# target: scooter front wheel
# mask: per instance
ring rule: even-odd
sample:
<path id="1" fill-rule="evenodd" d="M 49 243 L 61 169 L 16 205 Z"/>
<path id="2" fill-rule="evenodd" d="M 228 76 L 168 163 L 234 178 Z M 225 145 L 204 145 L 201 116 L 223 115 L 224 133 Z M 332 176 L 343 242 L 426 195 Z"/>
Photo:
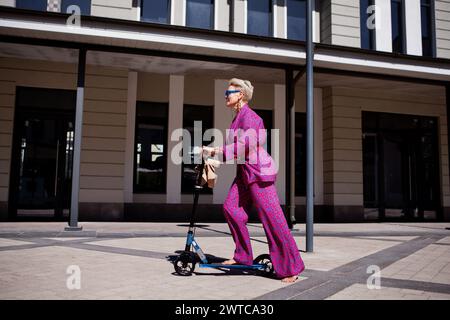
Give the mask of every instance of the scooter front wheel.
<path id="1" fill-rule="evenodd" d="M 182 276 L 191 276 L 194 271 L 196 262 L 192 254 L 188 253 L 183 253 L 174 261 L 174 266 L 176 273 Z"/>
<path id="2" fill-rule="evenodd" d="M 261 264 L 265 267 L 264 268 L 263 270 L 258 270 L 257 273 L 264 276 L 271 276 L 274 272 L 272 261 L 269 254 L 263 254 L 261 255 L 260 255 L 254 259 L 254 264 Z"/>

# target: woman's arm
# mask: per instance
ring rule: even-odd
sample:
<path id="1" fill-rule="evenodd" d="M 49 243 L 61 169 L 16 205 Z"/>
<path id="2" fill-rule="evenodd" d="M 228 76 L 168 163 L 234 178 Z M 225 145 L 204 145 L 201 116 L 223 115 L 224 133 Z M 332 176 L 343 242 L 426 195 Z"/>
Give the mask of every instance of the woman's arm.
<path id="1" fill-rule="evenodd" d="M 258 147 L 264 145 L 266 138 L 266 134 L 263 123 L 262 119 L 259 118 L 257 121 L 250 126 L 248 126 L 244 129 L 239 129 L 233 132 L 232 131 L 232 136 L 233 142 L 227 144 L 216 149 L 215 152 L 216 153 L 222 154 L 222 161 L 225 162 L 231 159 L 239 159 L 245 161 L 246 156 L 254 154 L 256 155 L 256 151 Z"/>

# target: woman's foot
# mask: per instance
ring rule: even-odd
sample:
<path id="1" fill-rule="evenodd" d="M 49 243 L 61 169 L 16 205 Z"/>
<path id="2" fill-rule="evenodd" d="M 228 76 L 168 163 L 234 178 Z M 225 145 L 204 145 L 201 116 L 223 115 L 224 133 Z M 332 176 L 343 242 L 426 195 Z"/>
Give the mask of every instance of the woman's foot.
<path id="1" fill-rule="evenodd" d="M 221 264 L 226 265 L 230 265 L 237 264 L 237 262 L 233 259 L 229 259 L 231 260 L 227 260 L 221 263 Z"/>
<path id="2" fill-rule="evenodd" d="M 292 276 L 290 277 L 286 277 L 281 280 L 284 283 L 294 283 L 298 278 L 298 276 Z"/>

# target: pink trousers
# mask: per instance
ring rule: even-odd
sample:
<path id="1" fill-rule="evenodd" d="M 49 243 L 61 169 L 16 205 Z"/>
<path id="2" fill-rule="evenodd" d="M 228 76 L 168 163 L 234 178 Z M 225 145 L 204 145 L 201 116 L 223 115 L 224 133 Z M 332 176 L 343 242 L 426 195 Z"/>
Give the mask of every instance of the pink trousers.
<path id="1" fill-rule="evenodd" d="M 246 225 L 248 220 L 247 212 L 251 209 L 252 203 L 256 207 L 259 218 L 263 225 L 268 242 L 269 250 L 276 277 L 281 278 L 297 275 L 302 272 L 305 268 L 297 246 L 288 226 L 283 212 L 280 205 L 276 189 L 273 182 L 254 182 L 246 186 L 239 177 L 236 177 L 230 189 L 227 197 L 224 203 L 224 214 L 230 229 L 234 241 L 236 246 L 233 259 L 237 262 L 241 264 L 249 265 L 253 263 L 253 256 L 249 233 Z"/>

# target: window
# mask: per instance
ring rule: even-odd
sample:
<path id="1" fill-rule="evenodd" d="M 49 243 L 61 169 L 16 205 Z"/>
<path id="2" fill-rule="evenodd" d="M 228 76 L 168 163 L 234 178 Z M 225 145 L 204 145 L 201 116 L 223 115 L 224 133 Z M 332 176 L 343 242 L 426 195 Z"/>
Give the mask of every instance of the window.
<path id="1" fill-rule="evenodd" d="M 149 22 L 161 23 L 165 24 L 169 23 L 169 0 L 141 0 L 141 20 Z"/>
<path id="2" fill-rule="evenodd" d="M 403 0 L 391 0 L 391 12 L 392 34 L 392 52 L 403 53 L 405 52 L 404 38 L 405 40 L 404 33 L 404 15 Z"/>
<path id="3" fill-rule="evenodd" d="M 422 52 L 423 56 L 434 56 L 433 48 L 434 38 L 433 34 L 434 30 L 433 26 L 432 9 L 432 4 L 430 0 L 421 0 L 421 19 L 422 41 Z"/>
<path id="4" fill-rule="evenodd" d="M 67 13 L 67 8 L 71 6 L 71 5 L 75 5 L 79 7 L 82 15 L 90 15 L 91 9 L 91 1 L 87 0 L 62 0 L 61 3 L 61 12 L 63 13 Z"/>
<path id="5" fill-rule="evenodd" d="M 287 35 L 288 39 L 298 40 L 305 41 L 306 39 L 306 10 L 307 12 L 306 6 L 307 0 L 287 0 Z"/>
<path id="6" fill-rule="evenodd" d="M 192 147 L 201 147 L 201 145 L 195 145 L 194 125 L 199 125 L 194 123 L 194 121 L 201 122 L 201 135 L 202 139 L 206 130 L 213 128 L 213 107 L 207 106 L 188 105 L 184 105 L 183 112 L 183 128 L 190 132 L 191 141 L 191 145 L 183 145 L 183 152 L 192 152 Z M 195 181 L 195 173 L 194 169 L 196 165 L 194 162 L 194 158 L 192 155 L 190 164 L 182 163 L 182 184 L 181 189 L 182 193 L 192 193 Z M 206 186 L 202 190 L 202 192 L 212 194 L 212 190 Z M 213 141 L 202 140 L 202 145 L 209 145 Z M 200 131 L 196 134 L 199 135 Z"/>
<path id="7" fill-rule="evenodd" d="M 376 48 L 375 43 L 375 28 L 374 23 L 376 22 L 372 18 L 375 13 L 372 10 L 369 14 L 367 8 L 374 5 L 374 0 L 360 0 L 360 14 L 361 20 L 360 18 L 361 41 L 361 48 L 366 49 L 370 49 L 374 50 Z"/>
<path id="8" fill-rule="evenodd" d="M 267 133 L 266 140 L 265 149 L 270 155 L 271 151 L 271 131 L 273 127 L 273 114 L 272 110 L 271 110 L 252 109 L 262 118 L 264 124 L 264 128 L 265 128 Z"/>
<path id="9" fill-rule="evenodd" d="M 43 11 L 47 11 L 47 0 L 16 0 L 16 6 L 17 8 L 26 9 Z"/>
<path id="10" fill-rule="evenodd" d="M 186 5 L 186 12 L 187 16 L 186 23 L 187 26 L 192 27 L 208 29 L 213 29 L 214 27 L 213 22 L 214 24 L 214 0 L 187 0 Z"/>
<path id="11" fill-rule="evenodd" d="M 272 0 L 248 0 L 247 3 L 248 18 L 247 21 L 247 33 L 262 36 L 272 36 Z"/>
<path id="12" fill-rule="evenodd" d="M 306 114 L 297 112 L 295 114 L 295 153 L 295 196 L 306 196 L 306 142 L 307 144 L 306 136 Z"/>
<path id="13" fill-rule="evenodd" d="M 166 193 L 166 170 L 167 148 L 168 107 L 166 103 L 139 102 L 138 101 L 136 111 L 135 156 L 134 192 Z"/>

